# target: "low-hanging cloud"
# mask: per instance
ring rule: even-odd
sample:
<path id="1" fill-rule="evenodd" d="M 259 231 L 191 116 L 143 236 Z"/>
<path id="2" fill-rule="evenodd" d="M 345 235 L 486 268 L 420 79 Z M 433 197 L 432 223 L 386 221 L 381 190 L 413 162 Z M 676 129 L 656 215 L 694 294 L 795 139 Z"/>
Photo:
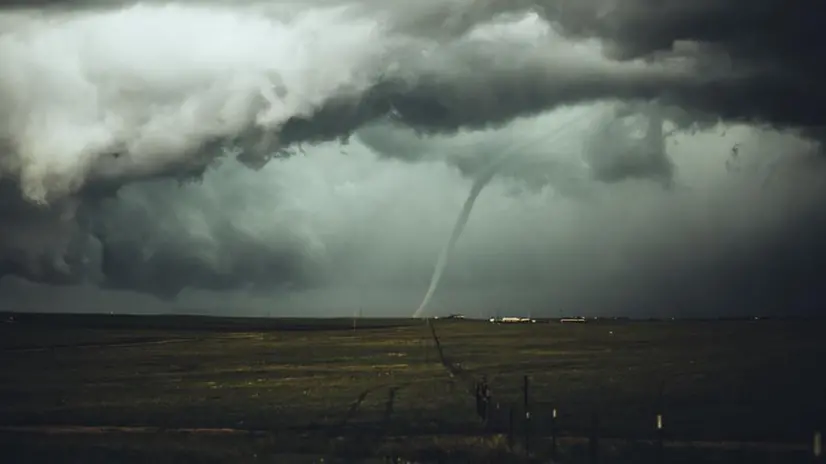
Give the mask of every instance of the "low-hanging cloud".
<path id="1" fill-rule="evenodd" d="M 678 97 L 731 84 L 749 75 L 727 69 L 698 72 L 696 60 L 685 58 L 649 62 L 639 61 L 615 62 L 601 56 L 597 41 L 571 43 L 535 14 L 501 18 L 470 28 L 461 35 L 436 41 L 420 35 L 404 34 L 352 7 L 309 8 L 298 13 L 265 12 L 249 7 L 190 6 L 174 5 L 138 5 L 115 10 L 52 13 L 56 18 L 35 16 L 2 36 L 0 44 L 3 108 L 13 109 L 2 114 L 5 173 L 17 178 L 27 199 L 45 201 L 77 192 L 95 180 L 119 183 L 141 178 L 199 170 L 229 149 L 242 149 L 244 160 L 264 159 L 299 143 L 332 140 L 350 135 L 355 129 L 374 119 L 390 115 L 397 123 L 427 131 L 452 132 L 463 127 L 487 127 L 562 105 L 594 100 Z"/>
<path id="2" fill-rule="evenodd" d="M 682 300 L 719 310 L 741 299 L 779 307 L 784 299 L 774 294 L 743 297 L 749 284 L 774 275 L 746 278 L 764 247 L 775 247 L 779 262 L 791 268 L 804 247 L 817 257 L 811 228 L 820 188 L 814 146 L 779 129 L 817 138 L 823 113 L 812 109 L 824 100 L 812 52 L 790 56 L 789 49 L 756 48 L 739 29 L 719 34 L 698 26 L 702 18 L 723 24 L 736 9 L 703 3 L 668 2 L 660 8 L 641 9 L 636 1 L 605 10 L 605 2 L 357 2 L 196 2 L 128 4 L 88 2 L 0 12 L 0 182 L 3 198 L 2 271 L 37 281 L 140 291 L 171 298 L 191 289 L 278 296 L 288 310 L 365 304 L 402 306 L 397 314 L 408 314 L 426 288 L 432 263 L 473 177 L 505 152 L 518 152 L 482 195 L 445 281 L 445 295 L 436 306 L 495 305 L 518 295 L 525 307 L 557 306 L 632 311 Z M 764 129 L 730 129 L 740 136 L 720 136 L 719 120 L 763 124 Z M 771 2 L 757 2 L 745 19 L 765 19 Z M 746 160 L 772 169 L 724 169 Z M 759 202 L 752 216 L 742 216 L 743 203 Z M 482 287 L 501 292 L 501 298 L 479 297 Z M 675 12 L 685 13 L 695 22 L 677 25 Z M 526 233 L 500 225 L 502 220 L 521 225 Z M 802 236 L 793 247 L 785 240 L 786 233 Z M 704 132 L 694 138 L 683 131 L 691 126 Z M 803 283 L 797 298 L 809 298 Z M 704 297 L 714 287 L 720 298 Z"/>

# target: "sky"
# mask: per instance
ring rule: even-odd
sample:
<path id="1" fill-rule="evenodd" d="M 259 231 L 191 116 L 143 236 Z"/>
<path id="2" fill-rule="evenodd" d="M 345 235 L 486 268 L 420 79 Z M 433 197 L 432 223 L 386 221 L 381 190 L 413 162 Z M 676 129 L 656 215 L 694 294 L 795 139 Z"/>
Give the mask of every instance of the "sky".
<path id="1" fill-rule="evenodd" d="M 661 317 L 820 314 L 824 293 L 826 178 L 822 145 L 826 137 L 826 51 L 818 46 L 824 7 L 812 2 L 692 0 L 458 0 L 146 1 L 72 1 L 0 2 L 0 310 L 294 316 L 410 316 L 422 305 L 424 314 Z M 437 286 L 431 281 L 438 261 L 444 266 Z"/>

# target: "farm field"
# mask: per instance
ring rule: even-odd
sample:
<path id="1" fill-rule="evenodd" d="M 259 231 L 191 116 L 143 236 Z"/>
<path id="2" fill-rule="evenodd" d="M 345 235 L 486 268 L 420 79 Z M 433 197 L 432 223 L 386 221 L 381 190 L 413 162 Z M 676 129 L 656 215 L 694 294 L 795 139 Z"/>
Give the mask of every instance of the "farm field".
<path id="1" fill-rule="evenodd" d="M 430 462 L 517 462 L 522 459 L 523 377 L 529 376 L 532 457 L 547 462 L 552 410 L 558 409 L 559 462 L 588 462 L 586 438 L 593 434 L 596 416 L 602 462 L 653 462 L 654 417 L 663 413 L 667 462 L 808 462 L 813 431 L 822 429 L 826 400 L 824 321 L 791 320 L 647 322 L 601 321 L 578 324 L 548 323 L 501 325 L 465 320 L 433 320 L 445 358 L 463 373 L 452 377 L 441 362 L 429 327 L 421 320 L 359 319 L 354 330 L 352 319 L 232 319 L 185 317 L 15 315 L 15 323 L 0 324 L 0 449 L 2 462 L 315 462 L 383 462 L 388 456 Z M 514 450 L 509 446 L 508 425 L 500 419 L 486 429 L 478 417 L 467 379 L 488 378 L 499 417 L 514 413 Z"/>

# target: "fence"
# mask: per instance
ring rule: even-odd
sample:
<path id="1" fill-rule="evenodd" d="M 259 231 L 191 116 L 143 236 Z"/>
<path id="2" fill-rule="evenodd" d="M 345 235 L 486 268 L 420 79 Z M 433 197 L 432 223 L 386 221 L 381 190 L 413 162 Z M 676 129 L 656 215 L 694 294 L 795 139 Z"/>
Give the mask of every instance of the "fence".
<path id="1" fill-rule="evenodd" d="M 560 412 L 557 406 L 544 403 L 539 407 L 531 401 L 529 375 L 523 375 L 521 404 L 511 401 L 499 402 L 484 377 L 478 378 L 446 355 L 433 323 L 427 320 L 439 361 L 451 377 L 461 382 L 468 393 L 476 397 L 477 407 L 485 432 L 507 435 L 508 444 L 512 451 L 521 451 L 527 456 L 547 455 L 554 463 L 559 457 L 559 444 L 563 441 L 570 444 L 585 444 L 587 456 L 583 456 L 589 463 L 598 464 L 601 458 L 602 442 L 627 442 L 627 440 L 605 439 L 601 436 L 601 418 L 597 412 L 592 413 L 587 436 L 561 436 L 559 424 Z M 638 444 L 643 444 L 652 449 L 652 461 L 658 464 L 672 462 L 665 448 L 696 448 L 732 450 L 752 449 L 758 451 L 770 449 L 808 454 L 808 462 L 815 464 L 826 464 L 826 458 L 823 452 L 821 431 L 813 432 L 811 445 L 769 443 L 678 441 L 668 436 L 662 402 L 664 387 L 660 384 L 656 413 L 652 417 L 650 438 L 633 440 Z M 544 445 L 542 450 L 535 449 L 539 440 Z M 480 386 L 485 395 L 480 399 Z M 479 408 L 480 401 L 486 404 L 483 408 Z"/>

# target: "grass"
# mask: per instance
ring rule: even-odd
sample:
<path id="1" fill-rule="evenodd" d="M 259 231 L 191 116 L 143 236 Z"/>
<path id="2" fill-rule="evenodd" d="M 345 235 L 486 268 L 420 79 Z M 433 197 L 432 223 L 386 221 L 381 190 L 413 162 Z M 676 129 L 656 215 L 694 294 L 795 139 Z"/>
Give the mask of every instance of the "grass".
<path id="1" fill-rule="evenodd" d="M 361 320 L 354 332 L 351 320 L 278 320 L 96 316 L 17 315 L 15 324 L 0 324 L 0 426 L 0 448 L 18 462 L 128 462 L 262 462 L 312 462 L 319 459 L 375 459 L 390 456 L 461 462 L 518 462 L 504 435 L 486 433 L 475 415 L 474 400 L 439 362 L 428 330 L 420 320 Z M 547 453 L 551 408 L 559 410 L 558 428 L 564 436 L 583 437 L 591 433 L 591 416 L 598 415 L 606 462 L 648 462 L 653 451 L 639 440 L 653 438 L 654 414 L 662 411 L 668 440 L 807 444 L 826 411 L 826 380 L 822 367 L 826 346 L 822 341 L 823 321 L 762 320 L 715 322 L 607 322 L 580 324 L 497 325 L 470 321 L 435 321 L 445 355 L 476 377 L 486 374 L 501 412 L 511 407 L 521 417 L 522 377 L 529 375 L 535 451 Z M 805 449 L 767 446 L 757 451 L 675 447 L 669 462 L 734 462 L 732 455 L 764 462 L 790 462 L 805 457 Z M 232 428 L 241 433 L 108 432 L 103 434 L 13 431 L 7 426 L 57 426 L 146 426 L 166 429 L 197 428 Z M 584 462 L 585 444 L 573 439 L 561 444 L 565 462 Z"/>

